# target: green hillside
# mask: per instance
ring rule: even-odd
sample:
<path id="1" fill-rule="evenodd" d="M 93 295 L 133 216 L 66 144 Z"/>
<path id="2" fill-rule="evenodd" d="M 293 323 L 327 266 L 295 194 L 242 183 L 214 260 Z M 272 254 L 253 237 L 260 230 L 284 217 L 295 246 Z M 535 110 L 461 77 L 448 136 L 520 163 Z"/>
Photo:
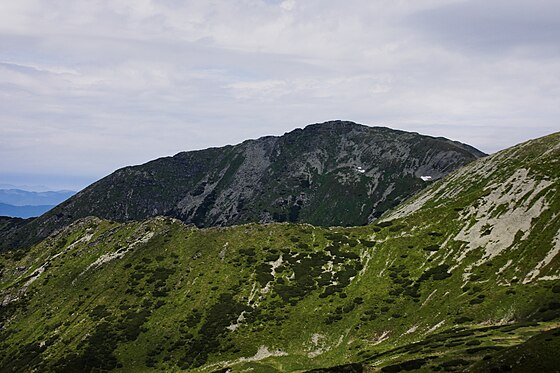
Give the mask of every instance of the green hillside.
<path id="1" fill-rule="evenodd" d="M 376 224 L 358 227 L 318 227 L 307 224 L 274 223 L 200 229 L 171 218 L 159 217 L 140 222 L 119 223 L 92 217 L 79 220 L 26 251 L 14 250 L 1 252 L 0 307 L 0 371 L 81 372 L 119 371 L 266 372 L 365 372 L 500 371 L 537 372 L 557 370 L 560 363 L 557 353 L 560 331 L 560 132 L 470 163 L 384 216 Z"/>

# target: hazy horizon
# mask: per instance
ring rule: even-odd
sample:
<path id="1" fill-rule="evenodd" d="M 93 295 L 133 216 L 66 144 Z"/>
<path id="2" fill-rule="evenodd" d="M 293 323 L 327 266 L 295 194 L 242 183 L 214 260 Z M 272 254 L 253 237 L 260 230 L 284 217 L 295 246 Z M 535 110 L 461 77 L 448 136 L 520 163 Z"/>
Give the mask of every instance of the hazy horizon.
<path id="1" fill-rule="evenodd" d="M 131 164 L 125 164 L 104 174 L 87 176 L 83 175 L 71 175 L 27 174 L 20 174 L 16 173 L 10 174 L 0 174 L 0 189 L 8 189 L 15 188 L 24 190 L 37 192 L 50 191 L 63 191 L 67 190 L 74 191 L 79 191 L 96 181 L 123 167 L 139 165 L 157 158 L 172 156 L 178 153 L 172 154 L 163 154 L 139 163 Z M 284 134 L 266 134 L 250 139 L 255 139 L 268 136 L 280 136 Z M 219 147 L 238 144 L 243 141 L 232 143 L 227 143 L 210 147 Z M 494 153 L 504 149 L 499 149 L 493 152 L 489 152 L 482 149 L 476 148 L 488 154 Z M 419 132 L 420 134 L 435 137 L 441 137 L 437 135 Z M 208 148 L 204 147 L 205 148 L 187 149 L 183 151 L 193 151 Z M 450 140 L 464 142 L 459 139 L 455 139 L 451 138 Z M 292 129 L 303 128 L 306 126 L 301 126 Z M 528 138 L 520 142 L 528 141 L 531 138 Z M 375 125 L 364 124 L 371 126 Z"/>

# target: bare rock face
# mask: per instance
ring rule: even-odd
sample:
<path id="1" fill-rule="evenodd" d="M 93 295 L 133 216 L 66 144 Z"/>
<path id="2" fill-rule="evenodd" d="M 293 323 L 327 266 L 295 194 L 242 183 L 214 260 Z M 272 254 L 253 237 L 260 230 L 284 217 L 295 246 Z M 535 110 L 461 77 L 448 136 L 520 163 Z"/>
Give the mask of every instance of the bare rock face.
<path id="1" fill-rule="evenodd" d="M 137 220 L 159 215 L 170 216 L 199 227 L 224 226 L 253 222 L 302 222 L 325 226 L 341 225 L 346 226 L 367 224 L 427 185 L 420 176 L 431 176 L 431 180 L 435 180 L 485 154 L 471 147 L 442 138 L 437 138 L 380 127 L 370 127 L 350 122 L 332 121 L 294 130 L 279 137 L 270 136 L 244 142 L 237 145 L 180 153 L 172 157 L 161 158 L 142 165 L 123 168 L 93 184 L 46 214 L 25 225 L 26 236 L 36 239 L 43 238 L 55 230 L 79 218 L 92 216 L 119 221 Z M 14 244 L 8 239 L 0 243 L 0 247 L 8 247 Z"/>

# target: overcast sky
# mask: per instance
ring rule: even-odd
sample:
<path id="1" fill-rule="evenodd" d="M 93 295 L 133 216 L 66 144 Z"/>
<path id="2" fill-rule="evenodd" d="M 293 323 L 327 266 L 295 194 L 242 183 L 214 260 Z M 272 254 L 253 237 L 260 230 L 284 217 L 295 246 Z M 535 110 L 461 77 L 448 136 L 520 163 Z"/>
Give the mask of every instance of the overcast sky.
<path id="1" fill-rule="evenodd" d="M 0 2 L 0 184 L 39 184 L 54 188 L 78 189 L 118 168 L 183 151 L 235 143 L 269 134 L 279 135 L 305 124 L 341 119 L 453 138 L 490 153 L 514 144 L 560 130 L 560 1 L 556 0 L 192 0 L 19 0 Z"/>

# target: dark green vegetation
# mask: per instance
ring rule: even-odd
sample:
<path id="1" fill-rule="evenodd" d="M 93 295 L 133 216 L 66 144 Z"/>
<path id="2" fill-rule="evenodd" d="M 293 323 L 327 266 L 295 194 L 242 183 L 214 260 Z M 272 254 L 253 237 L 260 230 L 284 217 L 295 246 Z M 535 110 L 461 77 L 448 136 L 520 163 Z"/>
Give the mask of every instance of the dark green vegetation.
<path id="1" fill-rule="evenodd" d="M 557 352 L 560 323 L 560 133 L 515 147 L 467 165 L 382 217 L 380 221 L 367 226 L 326 228 L 294 223 L 255 224 L 199 229 L 171 218 L 159 217 L 140 222 L 121 223 L 95 218 L 81 219 L 28 250 L 6 250 L 0 256 L 0 365 L 2 371 L 114 371 L 271 372 L 446 372 L 557 371 Z"/>
<path id="2" fill-rule="evenodd" d="M 441 138 L 436 138 L 379 127 L 369 127 L 349 122 L 334 121 L 310 126 L 290 132 L 280 137 L 265 137 L 232 146 L 180 153 L 174 156 L 158 159 L 143 165 L 123 168 L 93 184 L 43 216 L 30 222 L 22 229 L 6 233 L 0 243 L 0 249 L 36 243 L 51 233 L 80 218 L 91 216 L 117 221 L 140 220 L 156 216 L 169 216 L 200 227 L 224 226 L 254 222 L 303 222 L 324 226 L 365 225 L 425 186 L 419 176 L 428 175 L 438 178 L 480 157 L 483 153 L 469 146 Z"/>
<path id="3" fill-rule="evenodd" d="M 556 372 L 560 370 L 560 356 L 557 351 L 560 351 L 560 328 L 554 328 L 543 332 L 539 333 L 521 344 L 503 349 L 498 353 L 492 355 L 488 355 L 483 361 L 479 362 L 473 367 L 473 371 L 478 372 L 512 372 L 523 373 L 536 372 Z"/>
<path id="4" fill-rule="evenodd" d="M 0 216 L 0 237 L 3 237 L 0 241 L 0 252 L 2 247 L 14 247 L 19 248 L 27 246 L 29 242 L 36 241 L 37 239 L 30 237 L 26 228 L 35 218 L 26 219 Z"/>

